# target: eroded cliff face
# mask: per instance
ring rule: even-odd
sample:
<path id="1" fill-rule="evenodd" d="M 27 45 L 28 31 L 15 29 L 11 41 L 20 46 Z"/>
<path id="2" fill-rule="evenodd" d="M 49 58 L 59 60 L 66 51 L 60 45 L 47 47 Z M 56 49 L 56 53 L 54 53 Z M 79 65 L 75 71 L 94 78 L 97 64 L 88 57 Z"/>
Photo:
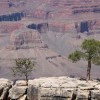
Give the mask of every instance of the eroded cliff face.
<path id="1" fill-rule="evenodd" d="M 7 79 L 0 79 L 0 99 L 3 100 L 100 100 L 100 81 L 96 80 L 89 81 L 76 79 L 74 78 L 64 77 L 65 76 L 61 77 L 51 77 L 47 78 L 45 77 L 37 79 L 31 80 L 28 81 L 28 86 L 26 86 L 26 81 L 22 80 L 17 80 L 14 85 L 13 83 L 14 82 Z"/>
<path id="2" fill-rule="evenodd" d="M 22 23 L 18 22 L 17 23 L 15 22 L 10 23 L 12 22 L 0 22 L 0 34 L 2 34 L 3 36 L 4 33 L 9 34 L 13 33 L 12 32 L 21 28 L 24 26 Z"/>
<path id="3" fill-rule="evenodd" d="M 15 49 L 26 49 L 24 48 L 28 49 L 30 48 L 34 48 L 38 47 L 39 48 L 40 47 L 41 48 L 45 46 L 42 40 L 41 39 L 40 33 L 38 31 L 34 30 L 25 29 L 21 29 L 19 30 L 13 31 L 10 37 L 10 44 L 8 48 L 12 49 L 10 48 Z"/>
<path id="4" fill-rule="evenodd" d="M 48 27 L 49 31 L 60 32 L 64 33 L 69 32 L 79 32 L 77 33 L 90 32 L 96 30 L 97 30 L 98 33 L 98 29 L 100 30 L 100 27 L 98 28 L 98 21 L 100 23 L 99 18 L 100 18 L 100 1 L 98 0 L 39 0 L 35 1 L 31 0 L 12 0 L 8 1 L 4 0 L 6 1 L 1 1 L 0 4 L 1 5 L 0 8 L 4 10 L 0 11 L 0 21 L 18 21 L 24 18 L 43 19 L 45 23 L 46 20 L 48 24 Z M 39 24 L 41 24 L 40 22 Z M 99 23 L 99 27 L 100 25 Z M 77 23 L 79 24 L 76 24 Z"/>
<path id="5" fill-rule="evenodd" d="M 56 0 L 50 0 L 43 2 L 41 6 L 40 4 L 39 6 L 35 8 L 35 10 L 30 13 L 29 12 L 28 14 L 26 10 L 27 15 L 26 13 L 27 18 L 28 16 L 31 17 L 41 19 L 47 20 L 49 29 L 49 31 L 60 32 L 64 33 L 69 32 L 75 32 L 80 33 L 89 32 L 93 31 L 94 33 L 94 30 L 97 30 L 96 27 L 98 27 L 98 26 L 97 22 L 98 24 L 100 13 L 99 15 L 100 11 L 100 3 L 99 1 L 91 0 L 73 0 L 75 1 L 71 0 L 72 1 L 66 0 L 62 0 L 64 1 L 58 0 L 60 1 Z M 78 25 L 76 24 L 77 22 L 78 24 Z M 93 28 L 94 26 L 95 28 Z"/>

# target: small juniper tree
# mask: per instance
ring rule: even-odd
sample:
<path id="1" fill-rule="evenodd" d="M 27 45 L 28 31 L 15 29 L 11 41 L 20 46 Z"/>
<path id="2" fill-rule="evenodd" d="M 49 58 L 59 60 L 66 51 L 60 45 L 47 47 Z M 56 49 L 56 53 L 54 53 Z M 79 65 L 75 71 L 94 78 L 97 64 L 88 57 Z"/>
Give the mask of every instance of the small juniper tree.
<path id="1" fill-rule="evenodd" d="M 87 80 L 90 80 L 91 66 L 92 63 L 98 65 L 100 65 L 100 41 L 99 41 L 92 39 L 86 40 L 88 39 L 84 40 L 81 46 L 82 50 L 78 51 L 77 50 L 71 54 L 70 54 L 68 58 L 72 60 L 74 62 L 76 62 L 80 60 L 80 59 L 84 59 L 88 62 L 87 73 Z"/>
<path id="2" fill-rule="evenodd" d="M 35 65 L 35 62 L 33 62 L 30 60 L 26 58 L 20 59 L 22 58 L 19 58 L 15 60 L 15 66 L 11 68 L 13 72 L 14 77 L 15 76 L 17 75 L 21 76 L 25 76 L 26 83 L 28 86 L 28 78 L 31 73 L 32 72 Z"/>

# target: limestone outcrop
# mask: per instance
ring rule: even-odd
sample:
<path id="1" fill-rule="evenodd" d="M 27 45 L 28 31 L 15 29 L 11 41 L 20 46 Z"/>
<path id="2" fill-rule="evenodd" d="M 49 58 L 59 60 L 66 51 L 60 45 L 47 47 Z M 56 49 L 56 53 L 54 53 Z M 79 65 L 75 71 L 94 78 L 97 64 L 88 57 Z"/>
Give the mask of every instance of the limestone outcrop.
<path id="1" fill-rule="evenodd" d="M 47 77 L 49 78 L 44 77 L 42 78 L 31 80 L 28 81 L 28 86 L 26 86 L 26 82 L 23 80 L 18 80 L 13 86 L 13 82 L 9 80 L 5 79 L 0 79 L 0 100 L 100 100 L 100 81 L 96 80 L 89 81 L 77 79 L 78 78 L 73 78 L 62 76 L 64 77 Z"/>
<path id="2" fill-rule="evenodd" d="M 99 84 L 100 82 L 96 81 L 97 80 L 91 81 L 79 80 L 74 78 L 64 77 L 53 77 L 51 78 L 44 78 L 36 79 L 29 81 L 28 94 L 28 96 L 27 94 L 29 100 L 33 100 L 34 96 L 36 99 L 37 100 L 99 100 L 100 98 L 100 92 L 99 88 L 100 84 Z M 34 95 L 32 93 L 33 91 Z M 30 95 L 31 94 L 33 95 Z"/>
<path id="3" fill-rule="evenodd" d="M 7 100 L 8 98 L 9 90 L 11 87 L 13 83 L 13 82 L 7 79 L 2 79 L 4 78 L 0 79 L 0 100 Z"/>
<path id="4" fill-rule="evenodd" d="M 12 87 L 9 91 L 9 98 L 11 98 L 13 100 L 18 100 L 18 99 L 23 97 L 25 95 L 23 94 L 27 94 L 26 93 L 27 86 L 16 86 L 16 85 Z M 23 100 L 24 100 L 24 99 L 23 98 Z"/>

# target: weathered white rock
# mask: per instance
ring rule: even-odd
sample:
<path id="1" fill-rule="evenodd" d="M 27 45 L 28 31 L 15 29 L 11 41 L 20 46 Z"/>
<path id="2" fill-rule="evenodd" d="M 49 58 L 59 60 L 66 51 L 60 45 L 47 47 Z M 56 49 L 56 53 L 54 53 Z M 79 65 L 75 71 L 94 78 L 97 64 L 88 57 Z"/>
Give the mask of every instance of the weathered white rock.
<path id="1" fill-rule="evenodd" d="M 21 80 L 16 81 L 15 85 L 13 87 L 12 81 L 5 79 L 0 79 L 0 100 L 4 100 L 8 99 L 15 100 L 26 100 L 26 97 L 29 100 L 61 100 L 89 100 L 89 97 L 92 100 L 100 100 L 100 82 L 96 80 L 90 81 L 80 80 L 76 78 L 62 77 L 54 77 L 46 78 L 44 77 L 42 78 L 31 80 L 28 81 L 28 86 L 26 86 L 26 82 L 27 81 Z M 9 97 L 8 95 L 9 93 Z"/>
<path id="2" fill-rule="evenodd" d="M 13 82 L 7 79 L 5 79 L 1 78 L 0 81 L 0 100 L 2 100 L 6 99 L 6 98 L 8 94 L 8 92 L 11 87 L 13 83 Z"/>
<path id="3" fill-rule="evenodd" d="M 52 96 L 57 94 L 56 91 L 57 91 L 56 88 L 41 88 L 40 91 L 41 96 Z"/>
<path id="4" fill-rule="evenodd" d="M 100 100 L 100 91 L 98 90 L 92 90 L 91 93 L 91 98 L 95 100 Z"/>
<path id="5" fill-rule="evenodd" d="M 72 98 L 73 93 L 73 89 L 70 88 L 70 89 L 63 88 L 62 90 L 62 94 L 60 94 L 64 97 L 68 98 Z"/>
<path id="6" fill-rule="evenodd" d="M 89 95 L 89 91 L 87 91 L 83 90 L 85 91 L 79 90 L 77 95 L 77 99 L 75 100 L 88 100 Z"/>
<path id="7" fill-rule="evenodd" d="M 7 79 L 1 78 L 0 81 L 0 87 L 4 87 L 2 88 L 7 87 L 12 87 L 10 86 L 14 83 L 13 82 Z"/>
<path id="8" fill-rule="evenodd" d="M 99 89 L 100 92 L 100 83 L 94 86 L 94 87 L 98 89 Z"/>
<path id="9" fill-rule="evenodd" d="M 44 97 L 48 96 L 52 96 L 50 97 L 55 96 L 59 96 L 57 97 L 61 96 L 62 97 L 71 98 L 73 93 L 73 89 L 68 89 L 64 88 L 60 89 L 62 88 L 41 88 L 39 93 L 40 93 L 41 96 L 46 96 Z"/>
<path id="10" fill-rule="evenodd" d="M 35 99 L 37 100 L 40 98 L 42 99 L 40 100 L 48 99 L 52 100 L 53 96 L 55 99 L 53 100 L 55 100 L 59 97 L 61 97 L 60 99 L 64 98 L 62 99 L 65 100 L 71 100 L 73 98 L 76 100 L 88 100 L 88 99 L 90 95 L 90 93 L 89 95 L 90 91 L 94 89 L 94 90 L 98 89 L 99 91 L 99 86 L 98 84 L 99 82 L 95 80 L 91 81 L 80 80 L 76 78 L 62 77 L 56 77 L 46 78 L 45 77 L 41 78 L 32 80 L 29 80 L 29 86 L 32 88 L 28 89 L 30 92 L 30 97 L 33 97 L 30 100 L 32 100 L 34 96 L 36 96 L 38 99 Z M 98 96 L 97 97 L 95 100 L 100 100 L 98 99 L 97 99 L 100 93 L 96 92 L 98 94 L 93 93 Z M 36 92 L 35 93 L 35 95 L 33 96 L 32 91 Z"/>
<path id="11" fill-rule="evenodd" d="M 53 77 L 49 78 L 42 78 L 31 80 L 28 81 L 29 86 L 30 85 L 33 85 L 37 87 L 41 86 L 42 87 L 46 88 L 51 87 L 57 87 L 55 88 L 60 87 L 73 88 L 74 88 L 78 85 L 76 79 L 69 78 L 65 77 L 58 77 L 60 78 L 56 77 Z M 74 81 L 74 82 L 73 83 L 73 81 Z"/>
<path id="12" fill-rule="evenodd" d="M 28 95 L 25 95 L 23 96 L 17 100 L 26 100 L 27 96 Z"/>
<path id="13" fill-rule="evenodd" d="M 28 85 L 27 94 L 27 99 L 30 100 L 40 100 L 40 93 L 38 88 L 31 85 L 29 87 Z"/>
<path id="14" fill-rule="evenodd" d="M 16 84 L 14 85 L 19 86 L 26 86 L 26 84 L 27 86 L 26 81 L 22 80 L 20 80 L 16 81 Z"/>
<path id="15" fill-rule="evenodd" d="M 13 86 L 9 91 L 9 97 L 12 99 L 18 99 L 24 95 L 26 91 L 27 87 L 28 86 Z"/>

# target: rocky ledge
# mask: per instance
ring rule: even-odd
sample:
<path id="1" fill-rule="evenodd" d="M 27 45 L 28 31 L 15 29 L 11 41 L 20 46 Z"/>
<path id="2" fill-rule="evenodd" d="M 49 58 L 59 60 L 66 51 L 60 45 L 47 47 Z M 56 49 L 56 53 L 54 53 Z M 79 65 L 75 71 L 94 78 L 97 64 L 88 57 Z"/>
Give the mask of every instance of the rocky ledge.
<path id="1" fill-rule="evenodd" d="M 23 80 L 19 80 L 14 83 L 14 82 L 7 79 L 0 79 L 0 100 L 100 100 L 100 81 L 96 80 L 88 81 L 82 80 L 76 79 L 78 78 L 61 77 L 54 77 L 46 78 L 44 77 L 42 78 L 31 80 L 28 81 L 28 86 L 26 86 L 26 82 Z"/>

